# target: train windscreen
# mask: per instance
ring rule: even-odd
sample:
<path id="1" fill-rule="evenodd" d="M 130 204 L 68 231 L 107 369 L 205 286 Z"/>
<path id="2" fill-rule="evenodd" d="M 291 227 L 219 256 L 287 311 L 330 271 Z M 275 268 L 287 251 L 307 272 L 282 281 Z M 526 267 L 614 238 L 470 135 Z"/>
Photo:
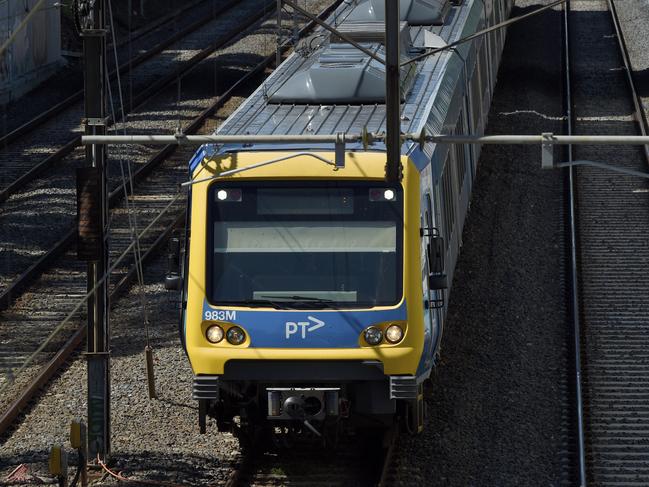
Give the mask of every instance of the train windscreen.
<path id="1" fill-rule="evenodd" d="M 207 291 L 212 304 L 239 306 L 268 306 L 284 309 L 341 308 L 361 308 L 394 305 L 402 299 L 403 196 L 400 187 L 385 186 L 378 182 L 342 182 L 265 182 L 213 183 L 210 189 Z"/>

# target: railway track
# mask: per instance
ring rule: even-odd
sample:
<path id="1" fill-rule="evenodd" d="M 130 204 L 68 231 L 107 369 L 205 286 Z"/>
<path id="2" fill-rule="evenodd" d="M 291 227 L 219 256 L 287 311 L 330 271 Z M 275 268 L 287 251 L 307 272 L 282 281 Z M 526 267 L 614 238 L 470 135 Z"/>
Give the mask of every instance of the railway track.
<path id="1" fill-rule="evenodd" d="M 214 0 L 194 0 L 183 5 L 173 12 L 162 17 L 121 40 L 114 47 L 112 42 L 108 44 L 109 55 L 107 61 L 110 79 L 114 81 L 118 72 L 126 77 L 130 70 L 158 55 L 171 45 L 199 28 L 212 18 L 217 17 L 229 7 L 226 2 Z M 0 149 L 4 150 L 13 143 L 36 129 L 62 112 L 73 107 L 83 100 L 83 74 L 80 66 L 71 70 L 72 73 L 64 74 L 51 80 L 29 93 L 29 103 L 24 103 L 24 99 L 9 106 L 3 116 L 3 133 L 0 137 Z M 78 129 L 78 120 L 68 128 L 70 133 Z M 0 201 L 8 198 L 3 187 L 0 193 Z M 117 49 L 117 68 L 113 53 Z"/>
<path id="2" fill-rule="evenodd" d="M 394 427 L 385 431 L 340 440 L 335 448 L 326 449 L 318 442 L 313 439 L 303 440 L 296 439 L 279 447 L 272 447 L 261 452 L 253 450 L 242 452 L 238 467 L 232 471 L 226 485 L 228 487 L 263 487 L 289 485 L 330 486 L 373 486 L 384 487 L 395 483 L 395 451 L 398 439 L 398 428 Z"/>
<path id="3" fill-rule="evenodd" d="M 21 290 L 4 303 L 6 309 L 0 313 L 0 320 L 8 325 L 0 329 L 0 389 L 7 385 L 8 373 L 40 346 L 44 339 L 67 315 L 85 295 L 85 265 L 77 260 L 71 245 L 74 235 L 70 229 L 71 236 L 63 238 L 47 252 L 50 257 L 31 272 L 32 284 L 24 283 Z M 194 115 L 192 120 L 184 125 L 184 133 L 212 133 L 218 120 L 222 119 L 236 106 L 238 97 L 247 95 L 257 86 L 259 78 L 271 67 L 275 59 L 274 29 L 269 28 L 275 20 L 270 9 L 260 14 L 260 20 L 252 21 L 250 12 L 236 28 L 237 38 L 210 55 L 210 61 L 221 63 L 221 70 L 228 68 L 239 76 L 226 78 L 227 86 L 216 96 L 203 96 L 200 91 L 188 93 Z M 140 239 L 143 250 L 149 258 L 156 255 L 174 228 L 182 223 L 184 214 L 182 197 L 175 202 L 178 191 L 178 183 L 186 180 L 187 162 L 194 151 L 190 148 L 168 146 L 159 151 L 138 149 L 138 155 L 146 157 L 146 162 L 139 165 L 135 173 L 136 195 L 129 199 L 131 205 L 137 206 L 140 232 L 146 225 L 152 229 Z M 3 389 L 0 399 L 0 436 L 9 429 L 15 419 L 38 391 L 71 355 L 85 337 L 84 317 L 80 312 L 38 356 L 34 363 L 9 386 L 9 392 Z M 114 207 L 111 211 L 111 262 L 115 261 L 131 243 L 128 212 L 123 200 L 119 203 L 122 188 L 116 188 L 111 195 Z M 129 255 L 112 273 L 110 283 L 111 295 L 115 298 L 125 289 L 135 276 L 133 260 Z M 211 73 L 212 63 L 195 67 L 193 75 L 200 76 L 206 70 Z M 319 14 L 323 19 L 341 2 L 336 2 Z M 310 22 L 302 26 L 299 34 L 304 34 L 316 25 Z M 175 101 L 174 93 L 167 96 L 167 103 Z M 169 211 L 159 218 L 163 209 L 168 207 Z M 149 119 L 145 119 L 149 129 L 152 125 Z M 205 97 L 198 103 L 198 96 Z M 284 52 L 290 47 L 284 44 Z M 130 153 L 123 156 L 132 157 Z"/>
<path id="4" fill-rule="evenodd" d="M 13 193 L 13 198 L 0 206 L 0 239 L 9 258 L 5 259 L 5 268 L 0 269 L 0 310 L 5 308 L 38 273 L 43 266 L 61 254 L 61 250 L 69 245 L 73 236 L 71 226 L 74 220 L 74 169 L 84 164 L 84 149 L 79 147 L 80 139 L 82 104 L 78 103 L 65 112 L 77 131 L 71 135 L 66 125 L 60 126 L 58 116 L 42 128 L 22 139 L 18 147 L 11 146 L 8 150 L 0 152 L 0 169 L 5 179 L 15 177 L 3 191 L 4 198 Z M 257 22 L 265 13 L 255 2 L 230 0 L 222 4 L 221 15 L 180 43 L 188 42 L 185 50 L 174 52 L 179 62 L 169 71 L 169 61 L 153 62 L 162 65 L 155 69 L 148 63 L 140 64 L 142 90 L 133 98 L 133 105 L 139 105 L 136 110 L 127 108 L 137 130 L 173 131 L 180 116 L 190 119 L 208 104 L 198 101 L 194 106 L 182 107 L 164 90 L 176 83 L 182 83 L 183 76 L 214 53 L 223 49 L 231 39 Z M 39 206 L 48 208 L 47 232 L 35 233 L 28 239 L 22 238 L 22 232 L 33 223 L 26 220 L 25 212 L 36 199 Z M 109 186 L 113 189 L 119 186 L 119 171 L 114 163 L 109 169 Z M 56 145 L 54 133 L 68 140 L 50 154 L 49 143 Z M 149 110 L 150 116 L 157 115 L 156 122 L 150 124 L 136 123 L 144 119 L 143 110 Z M 151 166 L 145 158 L 139 157 L 147 173 Z M 42 152 L 46 155 L 37 162 L 32 162 L 33 156 Z M 119 200 L 115 194 L 111 201 L 113 205 Z M 202 95 L 205 99 L 211 94 L 204 91 Z M 114 97 L 117 98 L 117 89 L 113 88 Z M 184 47 L 176 43 L 177 48 Z"/>
<path id="5" fill-rule="evenodd" d="M 228 30 L 228 17 L 235 23 L 240 16 L 236 14 L 246 2 L 241 0 L 225 0 L 214 9 L 209 9 L 196 19 L 192 15 L 189 23 L 172 35 L 166 37 L 144 52 L 129 59 L 123 52 L 118 67 L 110 72 L 109 77 L 114 83 L 119 75 L 125 76 L 124 90 L 127 113 L 148 102 L 168 86 L 176 82 L 189 70 L 212 53 L 236 33 L 232 29 Z M 66 158 L 74 156 L 75 149 L 79 148 L 82 128 L 80 122 L 83 117 L 83 90 L 78 90 L 66 99 L 9 133 L 0 140 L 0 204 L 13 196 L 20 196 L 31 182 L 42 176 L 54 166 L 64 166 L 71 163 Z M 254 11 L 249 5 L 250 21 L 258 20 L 264 9 Z M 6 204 L 4 211 L 10 213 L 14 208 Z M 113 53 L 109 52 L 109 58 L 113 58 Z M 116 94 L 117 88 L 112 86 Z"/>
<path id="6" fill-rule="evenodd" d="M 649 485 L 649 301 L 645 298 L 649 292 L 649 191 L 644 179 L 616 175 L 596 168 L 580 167 L 569 171 L 569 230 L 571 234 L 573 290 L 572 300 L 575 322 L 575 372 L 577 391 L 575 402 L 577 467 L 574 479 L 576 484 L 631 486 Z M 569 129 L 575 134 L 637 135 L 646 133 L 647 122 L 634 86 L 632 70 L 616 11 L 615 0 L 570 0 L 566 13 L 568 65 L 567 74 L 569 117 Z M 642 171 L 647 171 L 648 151 L 639 147 L 577 146 L 568 149 L 572 160 L 593 160 Z"/>

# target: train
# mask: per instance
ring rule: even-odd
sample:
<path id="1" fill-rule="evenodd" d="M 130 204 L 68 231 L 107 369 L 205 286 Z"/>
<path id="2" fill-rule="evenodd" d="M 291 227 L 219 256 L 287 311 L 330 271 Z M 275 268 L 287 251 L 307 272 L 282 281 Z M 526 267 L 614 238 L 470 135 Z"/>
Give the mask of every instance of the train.
<path id="1" fill-rule="evenodd" d="M 166 287 L 181 290 L 179 334 L 194 374 L 192 396 L 198 403 L 200 432 L 206 432 L 207 418 L 213 418 L 218 429 L 254 439 L 261 430 L 333 438 L 343 431 L 404 427 L 411 434 L 422 432 L 425 416 L 423 386 L 438 361 L 454 270 L 480 153 L 480 146 L 407 141 L 401 149 L 402 179 L 392 183 L 385 178 L 386 145 L 346 144 L 343 165 L 335 164 L 335 145 L 294 141 L 287 143 L 206 144 L 200 147 L 189 162 L 190 189 L 188 195 L 185 234 L 175 251 Z M 344 35 L 320 30 L 303 42 L 216 131 L 221 135 L 307 135 L 348 133 L 379 133 L 386 130 L 385 67 L 343 39 L 351 38 L 378 56 L 385 56 L 384 0 L 353 0 L 340 3 L 327 21 Z M 506 29 L 497 29 L 401 68 L 401 128 L 403 133 L 483 134 L 506 36 Z M 400 57 L 404 61 L 504 21 L 511 12 L 513 0 L 400 0 Z"/>

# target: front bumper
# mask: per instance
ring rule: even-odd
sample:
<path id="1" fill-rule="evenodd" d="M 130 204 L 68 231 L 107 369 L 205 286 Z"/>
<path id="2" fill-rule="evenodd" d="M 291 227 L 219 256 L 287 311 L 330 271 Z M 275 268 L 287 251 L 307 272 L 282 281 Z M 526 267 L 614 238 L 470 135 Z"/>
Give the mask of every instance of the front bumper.
<path id="1" fill-rule="evenodd" d="M 416 373 L 419 362 L 420 352 L 413 347 L 405 346 L 369 347 L 346 349 L 325 348 L 321 349 L 287 348 L 242 348 L 210 346 L 193 346 L 189 345 L 188 350 L 190 359 L 195 375 L 227 375 L 228 363 L 247 360 L 266 363 L 286 361 L 317 362 L 351 361 L 360 362 L 379 362 L 383 365 L 384 375 L 412 375 Z"/>

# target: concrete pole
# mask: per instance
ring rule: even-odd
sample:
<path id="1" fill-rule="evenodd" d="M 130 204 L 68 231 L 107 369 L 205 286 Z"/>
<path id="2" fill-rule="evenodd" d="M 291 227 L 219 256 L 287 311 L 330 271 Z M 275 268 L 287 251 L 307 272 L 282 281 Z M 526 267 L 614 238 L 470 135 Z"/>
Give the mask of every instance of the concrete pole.
<path id="1" fill-rule="evenodd" d="M 109 308 L 108 287 L 107 281 L 103 281 L 88 301 L 87 310 L 88 328 L 87 337 L 88 389 L 88 445 L 89 459 L 94 460 L 98 458 L 105 461 L 110 453 L 110 382 L 109 359 L 110 349 L 108 312 Z M 87 145 L 86 150 L 86 167 L 78 173 L 79 223 L 79 258 L 88 261 L 88 291 L 94 289 L 102 280 L 108 266 L 107 228 L 108 216 L 107 193 L 106 148 L 101 145 Z M 105 64 L 106 40 L 104 0 L 97 0 L 83 21 L 84 74 L 85 96 L 85 135 L 106 135 Z"/>

